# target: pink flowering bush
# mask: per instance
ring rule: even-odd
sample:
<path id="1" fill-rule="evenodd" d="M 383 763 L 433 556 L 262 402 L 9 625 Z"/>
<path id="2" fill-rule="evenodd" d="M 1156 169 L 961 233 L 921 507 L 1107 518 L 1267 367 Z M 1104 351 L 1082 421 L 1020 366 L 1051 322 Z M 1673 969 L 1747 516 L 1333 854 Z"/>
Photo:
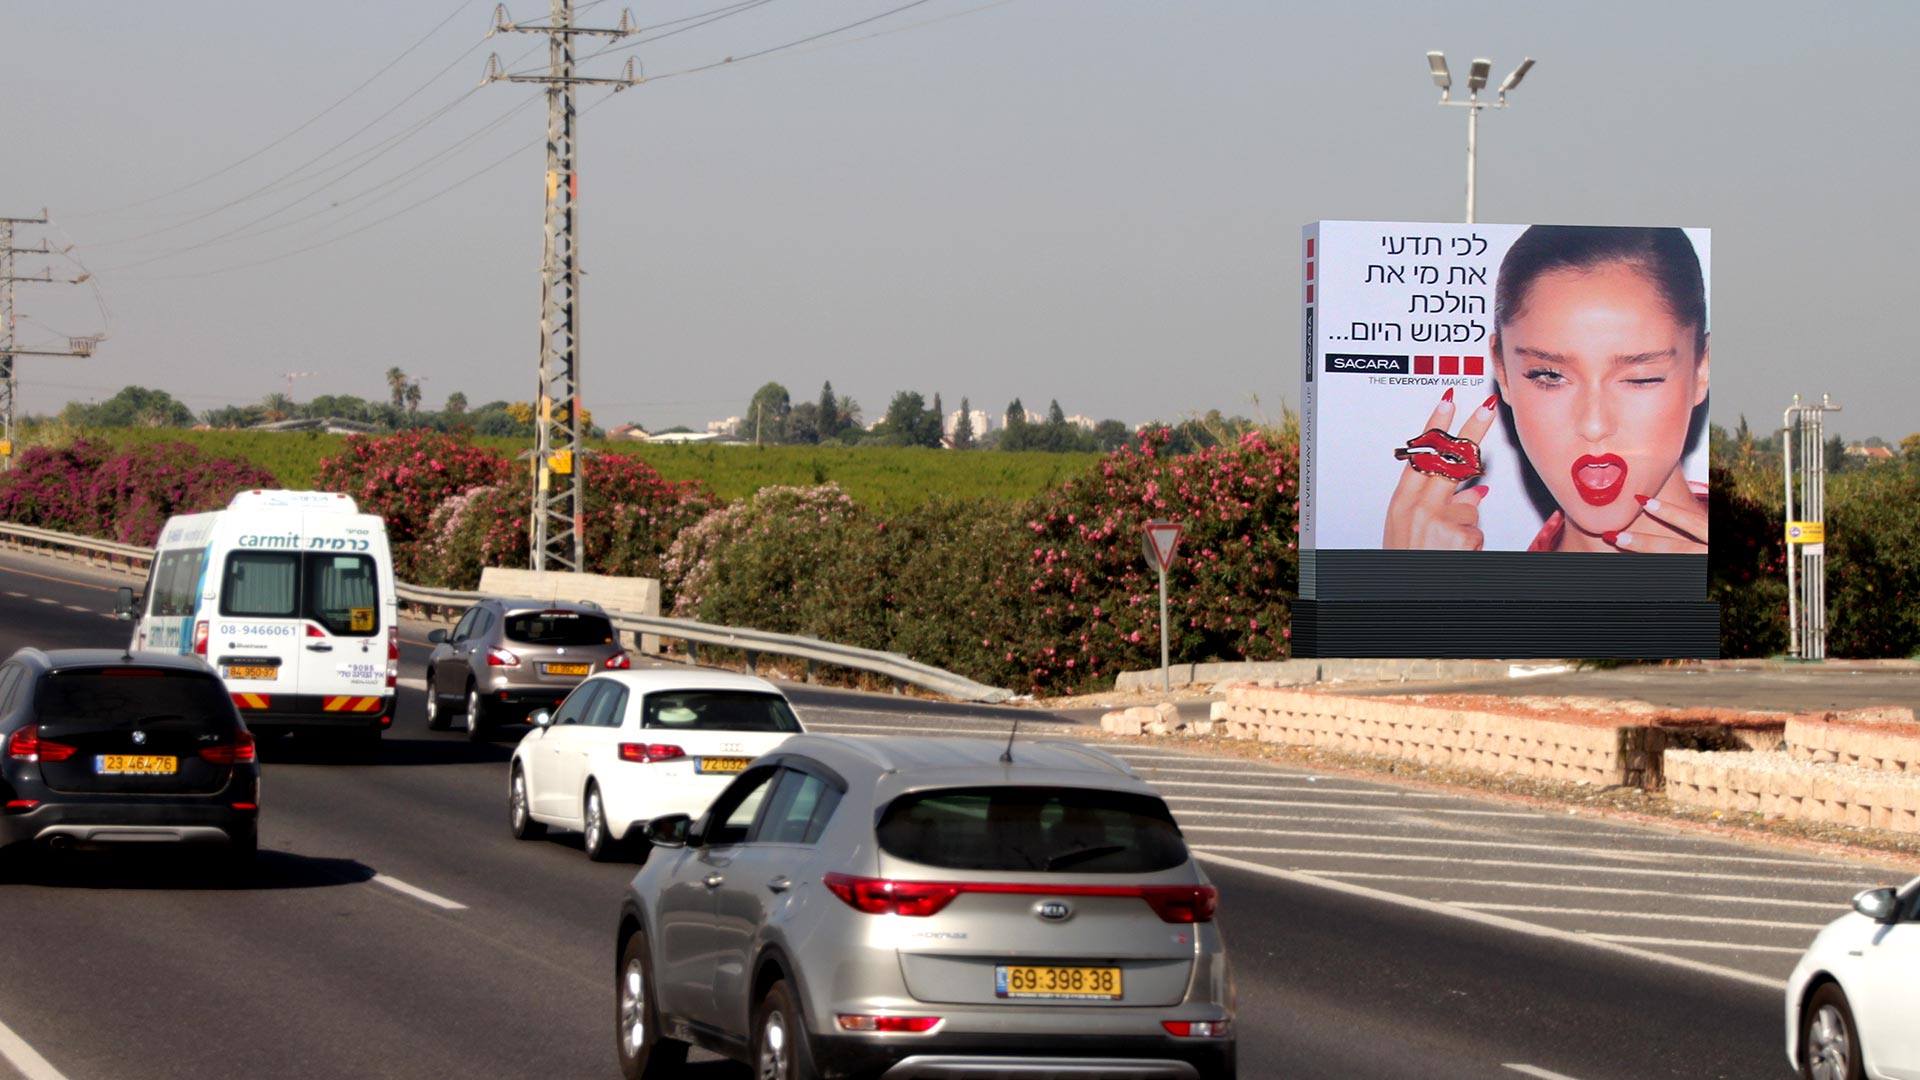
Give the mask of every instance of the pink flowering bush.
<path id="1" fill-rule="evenodd" d="M 1017 623 L 999 647 L 1011 685 L 1058 693 L 1109 683 L 1117 672 L 1159 666 L 1158 577 L 1142 556 L 1143 524 L 1157 518 L 1180 523 L 1184 531 L 1169 579 L 1170 656 L 1177 662 L 1281 659 L 1288 653 L 1290 603 L 1297 589 L 1297 445 L 1257 431 L 1244 434 L 1236 444 L 1175 457 L 1164 454 L 1168 434 L 1159 430 L 1112 454 L 1091 471 L 1030 503 L 1025 566 L 1017 587 L 1024 595 Z"/>
<path id="2" fill-rule="evenodd" d="M 415 582 L 434 587 L 465 590 L 477 589 L 482 569 L 488 566 L 525 568 L 529 565 L 529 492 L 523 484 L 475 487 L 444 499 L 433 514 L 422 537 L 414 545 L 412 561 Z"/>
<path id="3" fill-rule="evenodd" d="M 608 452 L 589 456 L 583 464 L 583 511 L 587 570 L 600 574 L 662 578 L 661 564 L 677 537 L 722 505 L 702 481 L 679 482 L 668 481 L 637 455 Z M 663 608 L 671 608 L 672 596 L 663 596 Z"/>
<path id="4" fill-rule="evenodd" d="M 16 459 L 12 469 L 0 474 L 0 518 L 22 525 L 91 535 L 96 515 L 87 498 L 87 486 L 93 475 L 110 454 L 109 446 L 81 439 L 63 447 L 41 445 L 27 448 Z"/>
<path id="5" fill-rule="evenodd" d="M 417 429 L 386 436 L 349 436 L 337 456 L 322 459 L 315 483 L 317 489 L 347 493 L 364 512 L 378 514 L 385 520 L 398 572 L 403 579 L 414 580 L 419 569 L 415 564 L 424 553 L 415 551 L 414 541 L 424 533 L 436 509 L 449 498 L 477 487 L 507 485 L 518 473 L 506 459 L 459 436 Z"/>
<path id="6" fill-rule="evenodd" d="M 214 457 L 184 442 L 141 445 L 116 453 L 105 445 L 79 440 L 63 448 L 33 447 L 23 453 L 13 469 L 0 476 L 0 519 L 139 545 L 152 545 L 168 516 L 224 508 L 237 491 L 277 485 L 273 474 L 244 460 Z"/>

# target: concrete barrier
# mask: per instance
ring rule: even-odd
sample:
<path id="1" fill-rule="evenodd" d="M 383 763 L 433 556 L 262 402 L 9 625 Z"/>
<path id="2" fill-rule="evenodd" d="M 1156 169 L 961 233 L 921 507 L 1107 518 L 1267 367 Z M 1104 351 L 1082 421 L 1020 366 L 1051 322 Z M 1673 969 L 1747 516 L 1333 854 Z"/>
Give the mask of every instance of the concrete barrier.
<path id="1" fill-rule="evenodd" d="M 1676 805 L 1764 814 L 1788 819 L 1920 834 L 1920 776 L 1855 765 L 1814 762 L 1794 752 L 1714 752 L 1670 750 L 1664 755 L 1668 798 Z"/>
<path id="2" fill-rule="evenodd" d="M 1786 724 L 1787 752 L 1796 759 L 1810 764 L 1853 766 L 1874 771 L 1920 776 L 1920 726 L 1911 722 L 1912 712 L 1903 709 L 1904 721 L 1897 715 L 1876 719 L 1886 709 L 1790 718 Z"/>

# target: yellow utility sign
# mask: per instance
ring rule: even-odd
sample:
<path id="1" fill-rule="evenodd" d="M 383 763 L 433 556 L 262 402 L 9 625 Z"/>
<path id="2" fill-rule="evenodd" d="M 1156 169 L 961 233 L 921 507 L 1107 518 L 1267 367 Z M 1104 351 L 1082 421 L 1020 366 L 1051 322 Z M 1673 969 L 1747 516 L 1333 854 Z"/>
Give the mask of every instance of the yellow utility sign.
<path id="1" fill-rule="evenodd" d="M 1813 521 L 1787 522 L 1786 531 L 1786 542 L 1790 544 L 1815 544 L 1824 542 L 1824 523 Z"/>

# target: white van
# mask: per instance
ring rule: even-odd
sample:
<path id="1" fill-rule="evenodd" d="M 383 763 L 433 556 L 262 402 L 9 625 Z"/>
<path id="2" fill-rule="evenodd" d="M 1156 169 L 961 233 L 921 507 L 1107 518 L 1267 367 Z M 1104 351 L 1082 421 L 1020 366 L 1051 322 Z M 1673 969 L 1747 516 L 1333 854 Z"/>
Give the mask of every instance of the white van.
<path id="1" fill-rule="evenodd" d="M 313 491 L 254 490 L 236 494 L 226 510 L 171 517 L 161 531 L 143 597 L 122 589 L 120 617 L 134 621 L 132 650 L 200 655 L 221 675 L 249 729 L 331 729 L 364 754 L 376 753 L 381 732 L 392 724 L 399 659 L 395 581 L 384 522 L 379 516 L 360 512 L 349 495 Z"/>

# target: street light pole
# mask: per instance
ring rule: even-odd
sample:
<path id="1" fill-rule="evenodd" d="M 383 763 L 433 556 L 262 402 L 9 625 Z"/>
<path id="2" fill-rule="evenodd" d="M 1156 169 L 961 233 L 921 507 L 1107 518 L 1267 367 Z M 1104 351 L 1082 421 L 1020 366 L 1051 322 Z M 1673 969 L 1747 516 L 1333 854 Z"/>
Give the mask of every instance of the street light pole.
<path id="1" fill-rule="evenodd" d="M 1427 55 L 1431 75 L 1436 85 L 1442 90 L 1441 105 L 1468 108 L 1466 212 L 1465 221 L 1470 224 L 1476 221 L 1477 122 L 1479 111 L 1484 108 L 1507 108 L 1506 94 L 1517 87 L 1533 65 L 1534 59 L 1527 58 L 1499 85 L 1497 101 L 1484 103 L 1478 99 L 1478 92 L 1486 86 L 1492 61 L 1478 57 L 1471 62 L 1468 80 L 1469 100 L 1455 101 L 1450 98 L 1451 79 L 1444 52 L 1431 50 Z"/>

